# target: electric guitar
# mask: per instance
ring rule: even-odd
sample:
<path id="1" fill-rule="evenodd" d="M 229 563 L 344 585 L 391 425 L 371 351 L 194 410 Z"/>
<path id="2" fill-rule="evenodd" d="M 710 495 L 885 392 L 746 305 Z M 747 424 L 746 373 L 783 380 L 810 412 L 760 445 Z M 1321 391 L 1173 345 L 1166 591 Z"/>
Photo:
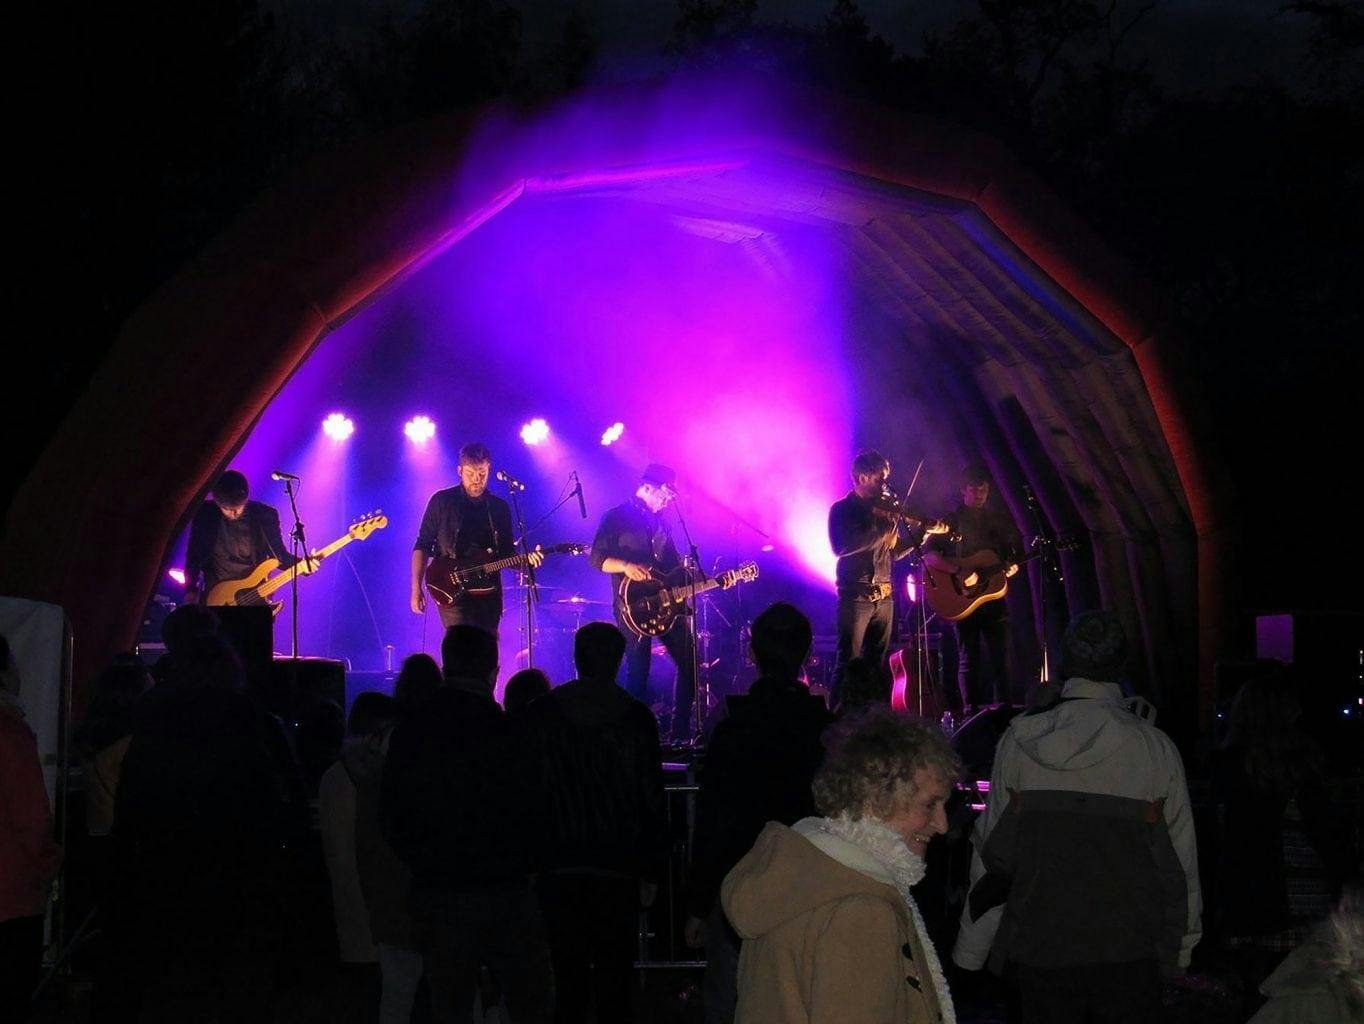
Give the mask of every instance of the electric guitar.
<path id="1" fill-rule="evenodd" d="M 277 575 L 271 576 L 279 567 L 279 559 L 269 558 L 262 562 L 247 577 L 219 582 L 209 591 L 205 603 L 211 606 L 247 606 L 268 604 L 276 615 L 283 606 L 283 601 L 269 601 L 270 596 L 293 580 L 296 576 L 311 574 L 316 568 L 316 564 L 353 541 L 365 539 L 376 530 L 387 526 L 387 517 L 379 510 L 350 525 L 346 534 Z"/>
<path id="2" fill-rule="evenodd" d="M 630 630 L 640 637 L 660 635 L 668 630 L 685 607 L 685 602 L 695 595 L 720 587 L 727 588 L 739 582 L 750 582 L 758 577 L 758 566 L 754 561 L 749 561 L 712 579 L 697 583 L 688 583 L 686 569 L 679 567 L 660 578 L 656 577 L 642 581 L 623 580 L 618 590 L 616 607 L 621 619 Z"/>
<path id="3" fill-rule="evenodd" d="M 466 594 L 481 596 L 495 591 L 495 574 L 503 569 L 527 565 L 528 555 L 518 554 L 503 559 L 475 564 L 467 564 L 452 558 L 441 556 L 434 558 L 425 569 L 424 580 L 427 591 L 435 603 L 442 607 L 449 607 Z M 577 543 L 562 543 L 539 549 L 542 554 L 561 554 L 580 555 L 588 549 L 588 545 Z"/>
<path id="4" fill-rule="evenodd" d="M 1002 562 L 994 550 L 984 549 L 958 560 L 960 567 L 956 572 L 937 570 L 925 565 L 923 589 L 926 601 L 940 617 L 953 622 L 967 618 L 983 604 L 1003 598 L 1007 592 L 1008 578 L 1005 571 L 1012 565 L 1020 565 L 1043 555 L 1048 546 L 1058 552 L 1075 550 L 1081 545 L 1077 539 L 1064 538 L 1046 545 L 1040 550 L 1011 562 Z M 979 578 L 969 587 L 962 582 L 973 573 Z"/>

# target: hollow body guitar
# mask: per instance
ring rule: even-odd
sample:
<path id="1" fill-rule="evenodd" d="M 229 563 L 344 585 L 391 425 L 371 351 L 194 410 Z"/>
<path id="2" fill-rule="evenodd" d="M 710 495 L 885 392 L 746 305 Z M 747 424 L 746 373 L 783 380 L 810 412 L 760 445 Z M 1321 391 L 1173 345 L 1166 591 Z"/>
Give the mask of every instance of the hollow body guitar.
<path id="1" fill-rule="evenodd" d="M 435 604 L 448 608 L 465 595 L 484 596 L 496 590 L 495 575 L 503 569 L 527 565 L 528 555 L 519 554 L 502 559 L 474 564 L 442 556 L 434 558 L 428 565 L 424 574 L 426 588 Z M 579 543 L 561 543 L 539 549 L 542 554 L 562 554 L 579 555 L 585 552 L 589 546 Z"/>
<path id="2" fill-rule="evenodd" d="M 959 559 L 960 570 L 956 572 L 937 570 L 925 565 L 924 596 L 928 603 L 939 616 L 949 621 L 962 621 L 984 604 L 1003 598 L 1008 590 L 1007 568 L 1011 565 L 1021 565 L 1043 555 L 1048 547 L 1058 552 L 1074 550 L 1079 547 L 1078 541 L 1067 538 L 1046 544 L 1046 548 L 1010 562 L 1003 562 L 994 550 L 985 549 Z M 975 584 L 967 587 L 963 581 L 974 572 L 978 578 Z"/>
<path id="3" fill-rule="evenodd" d="M 211 606 L 250 606 L 269 605 L 276 615 L 283 606 L 283 601 L 271 601 L 270 596 L 300 575 L 309 575 L 316 570 L 307 568 L 308 561 L 321 561 L 353 541 L 366 539 L 375 530 L 384 528 L 389 521 L 382 512 L 377 511 L 351 525 L 346 534 L 284 571 L 272 576 L 279 567 L 279 559 L 267 558 L 247 577 L 219 582 L 208 592 L 205 603 Z"/>
<path id="4" fill-rule="evenodd" d="M 750 582 L 758 577 L 758 565 L 750 560 L 739 567 L 702 582 L 690 583 L 687 571 L 679 567 L 662 576 L 640 581 L 622 580 L 616 597 L 616 610 L 621 621 L 638 636 L 658 636 L 667 631 L 679 615 L 683 614 L 687 601 L 694 596 L 718 588 L 726 588 L 740 582 Z"/>

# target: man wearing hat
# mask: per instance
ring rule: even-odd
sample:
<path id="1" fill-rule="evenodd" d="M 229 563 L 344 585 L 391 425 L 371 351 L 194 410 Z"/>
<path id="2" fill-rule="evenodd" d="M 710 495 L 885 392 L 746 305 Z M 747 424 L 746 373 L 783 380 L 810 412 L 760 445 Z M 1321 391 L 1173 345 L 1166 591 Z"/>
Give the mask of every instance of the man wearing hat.
<path id="1" fill-rule="evenodd" d="M 619 597 L 622 580 L 640 581 L 664 576 L 682 563 L 662 511 L 675 497 L 676 472 L 665 465 L 651 464 L 645 468 L 633 498 L 609 510 L 601 520 L 591 547 L 591 564 L 611 576 L 615 618 L 627 640 L 625 689 L 633 696 L 647 704 L 647 685 L 651 659 L 652 637 L 640 637 L 628 627 L 622 613 Z M 673 739 L 684 740 L 691 737 L 690 718 L 694 701 L 692 657 L 685 617 L 680 615 L 668 630 L 658 637 L 678 669 L 671 730 Z"/>

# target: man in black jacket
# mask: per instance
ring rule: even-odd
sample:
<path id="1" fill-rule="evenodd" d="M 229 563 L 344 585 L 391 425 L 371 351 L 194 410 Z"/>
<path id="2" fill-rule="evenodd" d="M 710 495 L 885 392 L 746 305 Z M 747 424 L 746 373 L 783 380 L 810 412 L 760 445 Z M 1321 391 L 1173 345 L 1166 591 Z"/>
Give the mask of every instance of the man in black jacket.
<path id="1" fill-rule="evenodd" d="M 221 582 L 248 577 L 268 558 L 278 559 L 281 568 L 289 568 L 298 560 L 291 555 L 282 538 L 279 514 L 271 505 L 249 499 L 249 486 L 246 476 L 235 470 L 226 470 L 213 485 L 212 500 L 204 502 L 192 520 L 185 561 L 186 586 L 184 604 L 195 604 Z M 306 571 L 315 568 L 315 559 L 311 559 Z"/>
<path id="2" fill-rule="evenodd" d="M 798 677 L 812 645 L 812 631 L 808 618 L 791 604 L 775 603 L 753 622 L 751 647 L 760 675 L 745 696 L 729 696 L 727 717 L 714 728 L 700 779 L 686 938 L 691 946 L 705 945 L 707 960 L 704 996 L 706 1024 L 732 1021 L 735 1009 L 739 941 L 724 916 L 717 897 L 723 877 L 750 850 L 767 821 L 778 821 L 788 825 L 816 813 L 810 783 L 824 756 L 820 738 L 832 719 L 821 698 L 810 694 Z"/>
<path id="3" fill-rule="evenodd" d="M 630 980 L 640 905 L 651 903 L 668 856 L 658 724 L 650 710 L 614 682 L 625 651 L 625 639 L 613 624 L 598 622 L 586 625 L 576 634 L 574 659 L 580 677 L 527 706 L 517 722 L 522 748 L 537 774 L 540 879 L 538 885 L 555 971 L 558 1003 L 556 1021 L 585 1021 L 589 1000 L 595 995 L 597 1021 L 607 1024 L 629 1020 Z"/>
<path id="4" fill-rule="evenodd" d="M 506 719 L 491 695 L 499 661 L 493 634 L 477 626 L 465 624 L 450 627 L 441 646 L 446 681 L 418 714 L 403 721 L 394 731 L 381 785 L 380 824 L 385 840 L 412 870 L 413 935 L 423 958 L 437 1021 L 470 1020 L 480 964 L 488 965 L 504 992 L 513 1022 L 547 1022 L 552 1018 L 553 981 L 540 918 L 528 880 L 531 863 L 527 841 L 527 797 L 523 776 L 512 753 Z"/>

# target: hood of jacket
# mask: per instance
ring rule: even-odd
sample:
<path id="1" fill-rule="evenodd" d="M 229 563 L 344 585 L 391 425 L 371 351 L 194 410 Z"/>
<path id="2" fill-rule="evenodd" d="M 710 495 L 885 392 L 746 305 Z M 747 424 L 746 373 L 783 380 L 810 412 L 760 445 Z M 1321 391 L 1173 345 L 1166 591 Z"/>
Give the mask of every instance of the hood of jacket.
<path id="1" fill-rule="evenodd" d="M 754 846 L 726 877 L 721 891 L 725 911 L 737 933 L 747 940 L 763 936 L 781 925 L 836 900 L 855 895 L 876 895 L 889 902 L 900 916 L 907 918 L 906 907 L 888 872 L 868 854 L 842 838 L 818 830 L 815 819 L 805 819 L 792 828 L 771 822 L 765 827 Z"/>
<path id="2" fill-rule="evenodd" d="M 1111 760 L 1127 744 L 1140 741 L 1142 723 L 1125 705 L 1121 690 L 1116 683 L 1094 681 L 1078 677 L 1066 681 L 1059 703 L 1041 713 L 1018 716 L 1011 724 L 1014 739 L 1025 755 L 1042 767 L 1055 771 L 1081 771 Z"/>

